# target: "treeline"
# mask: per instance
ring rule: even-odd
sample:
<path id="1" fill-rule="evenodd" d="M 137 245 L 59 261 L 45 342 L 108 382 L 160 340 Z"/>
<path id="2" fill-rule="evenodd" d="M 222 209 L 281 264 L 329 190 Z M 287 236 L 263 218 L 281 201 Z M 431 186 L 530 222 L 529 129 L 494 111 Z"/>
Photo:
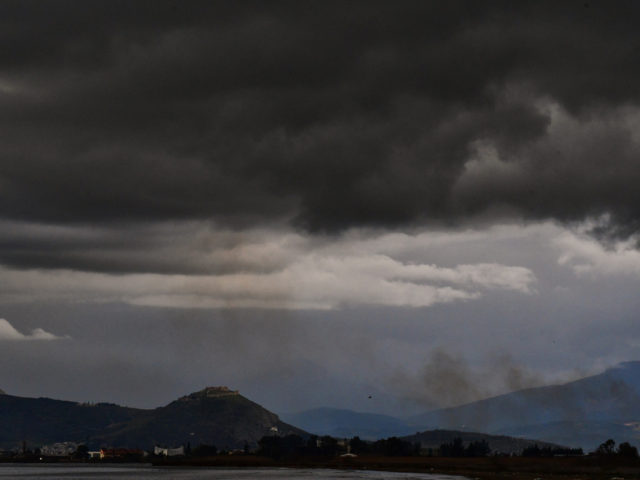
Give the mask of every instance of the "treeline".
<path id="1" fill-rule="evenodd" d="M 312 436 L 304 437 L 294 434 L 284 436 L 264 436 L 258 443 L 258 448 L 251 448 L 247 442 L 242 449 L 219 449 L 212 445 L 199 445 L 193 448 L 188 442 L 181 457 L 185 458 L 237 455 L 257 455 L 264 456 L 277 460 L 293 460 L 297 458 L 310 457 L 363 456 L 396 457 L 423 456 L 456 457 L 467 457 L 506 456 L 500 452 L 492 452 L 489 443 L 485 440 L 465 442 L 458 436 L 450 442 L 442 443 L 439 447 L 421 448 L 420 442 L 413 443 L 398 437 L 391 437 L 375 441 L 364 441 L 357 436 L 350 439 L 339 439 L 329 436 Z M 639 457 L 638 449 L 626 441 L 616 446 L 614 439 L 608 439 L 588 455 L 613 459 L 632 459 L 636 461 Z M 511 456 L 533 457 L 584 456 L 582 448 L 566 448 L 534 444 L 521 451 L 520 455 L 511 454 Z M 24 444 L 21 452 L 4 452 L 4 456 L 0 455 L 0 460 L 41 458 L 40 449 L 28 450 Z M 65 456 L 70 460 L 89 460 L 89 453 L 86 445 L 79 445 L 76 451 Z"/>
<path id="2" fill-rule="evenodd" d="M 393 457 L 418 456 L 422 454 L 420 443 L 413 443 L 397 437 L 391 437 L 374 441 L 364 441 L 357 436 L 347 440 L 338 440 L 329 436 L 311 436 L 305 439 L 297 435 L 288 435 L 286 436 L 265 436 L 259 442 L 258 454 L 277 459 L 301 456 L 314 456 L 361 455 L 371 455 Z M 478 457 L 490 455 L 491 450 L 487 441 L 483 440 L 471 442 L 465 446 L 461 438 L 456 438 L 450 443 L 443 444 L 434 452 L 432 448 L 430 454 L 451 457 Z"/>
<path id="3" fill-rule="evenodd" d="M 564 456 L 580 456 L 584 455 L 583 448 L 573 448 L 551 447 L 548 446 L 544 447 L 540 447 L 536 444 L 529 447 L 527 447 L 523 450 L 521 456 L 526 457 L 541 457 Z"/>
<path id="4" fill-rule="evenodd" d="M 461 438 L 457 437 L 450 443 L 445 443 L 440 445 L 439 452 L 439 456 L 450 457 L 479 457 L 488 456 L 491 452 L 488 442 L 486 440 L 474 441 L 470 442 L 466 447 Z"/>
<path id="5" fill-rule="evenodd" d="M 356 436 L 349 440 L 341 440 L 328 436 L 311 436 L 305 439 L 297 435 L 293 434 L 285 436 L 265 436 L 259 442 L 258 454 L 277 459 L 300 456 L 320 456 L 329 457 L 344 454 L 360 455 L 365 454 L 384 456 L 411 456 L 420 454 L 420 443 L 412 443 L 395 437 L 369 442 L 364 441 Z"/>
<path id="6" fill-rule="evenodd" d="M 627 442 L 621 443 L 616 450 L 615 444 L 616 442 L 612 439 L 608 439 L 603 443 L 593 452 L 590 455 L 610 457 L 637 458 L 639 457 L 638 449 Z"/>
<path id="7" fill-rule="evenodd" d="M 271 458 L 278 459 L 290 457 L 307 456 L 335 456 L 339 454 L 341 450 L 338 444 L 338 440 L 332 437 L 328 436 L 321 437 L 311 436 L 305 439 L 298 435 L 291 434 L 284 436 L 266 436 L 259 440 L 258 444 L 259 446 L 257 453 Z"/>
<path id="8" fill-rule="evenodd" d="M 420 455 L 420 443 L 412 443 L 396 437 L 390 437 L 386 439 L 382 439 L 372 442 L 365 442 L 356 436 L 349 441 L 351 449 L 351 453 L 358 454 L 369 454 L 385 456 L 411 456 Z"/>
<path id="9" fill-rule="evenodd" d="M 259 442 L 259 448 L 255 453 L 276 459 L 310 456 L 318 456 L 331 457 L 341 455 L 370 455 L 392 457 L 420 456 L 461 457 L 485 457 L 491 455 L 505 455 L 499 452 L 493 452 L 487 440 L 478 440 L 465 443 L 460 437 L 456 437 L 450 442 L 443 443 L 437 448 L 421 449 L 420 443 L 412 443 L 397 437 L 391 437 L 375 441 L 365 441 L 356 436 L 350 439 L 338 439 L 328 436 L 311 436 L 306 438 L 296 435 L 286 436 L 265 436 Z M 585 456 L 582 448 L 542 446 L 535 444 L 523 449 L 519 456 L 526 457 Z M 627 442 L 621 443 L 616 449 L 614 440 L 609 439 L 588 455 L 611 456 L 629 458 L 638 458 L 638 449 Z"/>

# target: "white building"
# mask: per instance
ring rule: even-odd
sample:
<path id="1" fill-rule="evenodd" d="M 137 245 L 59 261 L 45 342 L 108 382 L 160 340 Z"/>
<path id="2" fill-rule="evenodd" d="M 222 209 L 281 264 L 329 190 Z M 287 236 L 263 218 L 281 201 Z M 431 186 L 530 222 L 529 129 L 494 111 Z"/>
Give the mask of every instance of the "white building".
<path id="1" fill-rule="evenodd" d="M 154 449 L 154 454 L 163 456 L 167 457 L 172 456 L 180 456 L 185 455 L 185 447 L 181 446 L 176 448 L 166 448 L 155 446 Z"/>
<path id="2" fill-rule="evenodd" d="M 71 442 L 59 442 L 54 444 L 46 445 L 42 446 L 40 450 L 42 456 L 53 456 L 60 457 L 69 456 L 73 454 L 78 449 L 78 444 Z"/>

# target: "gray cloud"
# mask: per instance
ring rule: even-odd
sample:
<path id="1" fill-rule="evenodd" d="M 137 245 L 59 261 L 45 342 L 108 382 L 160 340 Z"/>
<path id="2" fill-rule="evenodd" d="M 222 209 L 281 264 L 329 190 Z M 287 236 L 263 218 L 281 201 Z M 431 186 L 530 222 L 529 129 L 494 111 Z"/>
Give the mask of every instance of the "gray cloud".
<path id="1" fill-rule="evenodd" d="M 219 274 L 244 272 L 267 273 L 282 269 L 293 252 L 298 252 L 305 242 L 303 238 L 290 232 L 275 232 L 264 229 L 242 230 L 222 229 L 206 222 L 142 222 L 103 226 L 79 225 L 56 225 L 36 223 L 0 221 L 0 262 L 15 268 L 56 268 L 124 274 L 131 273 L 182 274 Z"/>
<path id="2" fill-rule="evenodd" d="M 635 3 L 566 2 L 533 4 L 449 2 L 445 5 L 417 2 L 397 4 L 365 2 L 316 4 L 233 2 L 171 3 L 68 2 L 64 3 L 4 2 L 1 8 L 3 42 L 13 47 L 0 56 L 0 106 L 2 110 L 0 145 L 0 215 L 10 219 L 69 224 L 205 219 L 237 226 L 285 221 L 316 231 L 333 231 L 355 226 L 397 226 L 428 222 L 457 222 L 486 211 L 510 209 L 526 217 L 573 221 L 608 213 L 612 221 L 605 231 L 628 236 L 637 230 L 637 183 L 640 172 L 633 161 L 638 155 L 637 123 L 621 122 L 620 108 L 628 109 L 627 118 L 638 118 L 637 23 L 639 11 Z M 501 172 L 478 157 L 478 146 L 492 151 Z M 58 258 L 58 263 L 81 268 L 81 258 Z M 39 263 L 15 252 L 10 262 Z"/>
<path id="3" fill-rule="evenodd" d="M 283 409 L 331 403 L 341 406 L 394 411 L 379 392 L 402 384 L 401 395 L 420 403 L 454 402 L 528 385 L 579 365 L 589 371 L 638 356 L 640 345 L 637 316 L 640 120 L 639 5 L 634 2 L 312 2 L 30 1 L 0 2 L 0 63 L 0 296 L 5 336 L 72 335 L 71 342 L 3 342 L 3 389 L 15 393 L 155 405 L 209 384 L 227 383 Z M 442 363 L 459 369 L 442 373 L 430 359 L 432 351 L 449 353 Z M 511 353 L 514 360 L 495 360 L 495 352 Z M 445 389 L 424 380 L 450 379 Z"/>
<path id="4" fill-rule="evenodd" d="M 128 245 L 124 231 L 116 234 L 80 228 L 15 225 L 13 236 L 7 235 L 5 256 L 12 257 L 11 245 L 34 263 L 30 269 L 0 268 L 4 281 L 0 302 L 74 298 L 93 301 L 123 301 L 139 305 L 191 308 L 196 307 L 212 308 L 235 307 L 296 309 L 330 309 L 353 305 L 375 305 L 424 307 L 442 303 L 477 299 L 490 292 L 505 291 L 528 294 L 535 293 L 536 277 L 529 268 L 492 262 L 457 263 L 451 266 L 441 266 L 423 261 L 405 261 L 398 259 L 420 244 L 424 237 L 376 234 L 319 240 L 312 236 L 260 230 L 238 232 L 209 229 L 207 225 L 188 224 L 151 228 L 153 241 Z M 80 262 L 83 272 L 62 268 L 63 260 Z M 45 245 L 58 242 L 58 248 L 49 251 Z M 134 235 L 146 229 L 130 229 L 127 234 Z M 38 259 L 41 265 L 58 268 L 36 269 Z M 86 266 L 101 267 L 99 274 Z"/>

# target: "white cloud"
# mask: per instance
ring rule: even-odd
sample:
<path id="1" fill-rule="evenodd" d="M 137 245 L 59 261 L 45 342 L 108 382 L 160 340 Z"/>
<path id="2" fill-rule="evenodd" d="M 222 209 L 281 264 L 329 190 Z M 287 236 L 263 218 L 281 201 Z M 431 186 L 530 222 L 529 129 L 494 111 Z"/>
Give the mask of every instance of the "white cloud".
<path id="1" fill-rule="evenodd" d="M 33 329 L 30 334 L 26 335 L 20 332 L 11 325 L 6 319 L 0 318 L 0 341 L 6 340 L 11 341 L 46 340 L 44 341 L 64 339 L 70 337 L 60 337 L 55 335 L 40 328 Z"/>
<path id="2" fill-rule="evenodd" d="M 557 263 L 572 269 L 576 275 L 583 277 L 610 276 L 619 275 L 636 277 L 640 276 L 640 251 L 636 249 L 635 239 L 617 242 L 609 247 L 604 246 L 592 238 L 580 232 L 573 232 L 565 231 L 556 238 L 555 242 L 561 253 Z"/>
<path id="3" fill-rule="evenodd" d="M 220 231 L 211 236 L 200 232 L 205 258 L 222 257 L 223 252 L 243 252 L 234 258 L 245 268 L 228 268 L 227 273 L 197 274 L 127 274 L 117 275 L 67 270 L 3 270 L 1 276 L 5 279 L 0 301 L 30 301 L 36 299 L 53 299 L 93 301 L 120 301 L 140 305 L 207 308 L 232 307 L 280 308 L 289 309 L 331 309 L 355 305 L 426 307 L 437 304 L 477 299 L 493 289 L 529 294 L 535 291 L 536 277 L 530 269 L 519 266 L 508 266 L 497 261 L 460 263 L 447 266 L 440 266 L 426 260 L 444 245 L 439 234 L 381 234 L 350 232 L 342 237 L 320 240 L 291 233 L 280 235 L 270 231 L 260 239 L 259 232 L 247 232 L 244 236 L 248 241 L 246 246 L 219 245 Z M 447 238 L 460 244 L 478 242 L 478 233 L 460 232 Z M 495 237 L 488 233 L 483 241 L 495 242 Z M 184 252 L 184 246 L 178 245 L 176 250 Z M 272 268 L 260 268 L 268 263 Z"/>

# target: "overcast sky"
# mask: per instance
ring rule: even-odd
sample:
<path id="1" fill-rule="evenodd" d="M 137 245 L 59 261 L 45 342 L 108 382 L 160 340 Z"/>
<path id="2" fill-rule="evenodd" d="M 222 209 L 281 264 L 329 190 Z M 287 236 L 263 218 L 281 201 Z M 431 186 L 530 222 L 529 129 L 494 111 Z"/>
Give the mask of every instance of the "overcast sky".
<path id="1" fill-rule="evenodd" d="M 208 385 L 228 385 L 279 413 L 326 405 L 399 415 L 597 372 L 620 361 L 640 359 L 640 187 L 640 5 L 636 2 L 567 1 L 563 2 L 329 2 L 19 1 L 0 2 L 0 123 L 0 388 L 12 394 L 152 407 Z"/>

